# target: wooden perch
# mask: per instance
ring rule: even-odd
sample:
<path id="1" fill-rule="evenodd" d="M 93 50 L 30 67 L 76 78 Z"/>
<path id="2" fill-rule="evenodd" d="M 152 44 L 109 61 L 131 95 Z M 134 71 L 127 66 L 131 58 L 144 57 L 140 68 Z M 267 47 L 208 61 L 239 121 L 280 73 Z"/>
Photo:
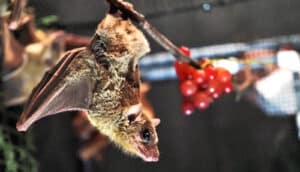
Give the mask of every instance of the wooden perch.
<path id="1" fill-rule="evenodd" d="M 166 50 L 172 54 L 177 60 L 185 62 L 198 69 L 200 69 L 201 68 L 199 64 L 195 61 L 189 57 L 183 54 L 176 45 L 171 42 L 171 41 L 152 26 L 145 18 L 142 14 L 135 10 L 132 4 L 119 0 L 107 0 L 110 6 L 110 13 L 114 14 L 119 12 L 123 17 L 128 18 L 135 22 L 142 27 L 143 30 L 147 33 L 159 44 Z"/>

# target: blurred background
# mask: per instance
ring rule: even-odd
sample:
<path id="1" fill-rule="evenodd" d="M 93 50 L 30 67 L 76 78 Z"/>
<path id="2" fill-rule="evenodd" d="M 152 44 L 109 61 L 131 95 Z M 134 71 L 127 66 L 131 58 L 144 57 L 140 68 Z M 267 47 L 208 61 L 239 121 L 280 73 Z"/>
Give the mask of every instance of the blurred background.
<path id="1" fill-rule="evenodd" d="M 29 151 L 34 160 L 34 166 L 41 172 L 78 172 L 104 171 L 109 172 L 132 171 L 158 172 L 167 171 L 179 172 L 185 171 L 226 172 L 295 172 L 300 171 L 300 148 L 296 118 L 298 110 L 298 65 L 300 45 L 299 0 L 147 0 L 130 0 L 141 13 L 161 32 L 178 45 L 184 45 L 191 48 L 192 58 L 199 59 L 205 57 L 216 59 L 236 59 L 232 62 L 237 68 L 229 67 L 237 82 L 245 80 L 245 61 L 250 60 L 254 63 L 248 63 L 256 79 L 249 84 L 245 90 L 236 90 L 229 94 L 223 95 L 212 103 L 206 111 L 196 111 L 190 116 L 183 115 L 181 108 L 183 102 L 173 66 L 172 57 L 163 51 L 161 47 L 149 38 L 152 50 L 141 62 L 142 77 L 151 87 L 147 94 L 148 99 L 154 110 L 155 116 L 161 118 L 161 123 L 158 128 L 159 146 L 161 153 L 160 161 L 156 163 L 146 163 L 139 159 L 130 157 L 125 155 L 112 145 L 106 146 L 106 139 L 99 141 L 99 145 L 105 144 L 99 155 L 84 157 L 80 152 L 84 146 L 89 144 L 78 136 L 78 130 L 74 130 L 74 114 L 59 115 L 44 119 L 35 124 L 30 130 L 32 143 Z M 69 0 L 65 1 L 51 0 L 28 0 L 28 6 L 33 7 L 37 26 L 50 29 L 61 29 L 69 33 L 85 36 L 92 36 L 97 25 L 106 12 L 106 6 L 104 0 Z M 283 51 L 293 52 L 285 56 L 292 56 L 295 63 L 288 68 L 289 73 L 282 77 L 277 75 L 286 64 L 279 54 Z M 21 114 L 22 106 L 10 106 L 1 114 L 17 116 Z M 42 20 L 54 14 L 54 22 L 48 26 Z M 277 67 L 268 71 L 265 61 Z M 13 122 L 8 122 L 7 117 L 3 121 L 5 125 L 14 126 Z M 270 93 L 272 87 L 280 89 Z M 286 76 L 292 78 L 285 81 Z M 256 75 L 255 71 L 261 72 Z"/>

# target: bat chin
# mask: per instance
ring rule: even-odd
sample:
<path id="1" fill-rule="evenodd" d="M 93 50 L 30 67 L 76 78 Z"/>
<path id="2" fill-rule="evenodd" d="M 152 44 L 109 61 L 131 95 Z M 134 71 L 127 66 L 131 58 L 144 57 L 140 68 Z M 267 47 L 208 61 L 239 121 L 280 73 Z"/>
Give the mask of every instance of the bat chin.
<path id="1" fill-rule="evenodd" d="M 157 157 L 152 157 L 142 156 L 141 158 L 146 162 L 158 162 L 159 160 L 159 158 Z"/>
<path id="2" fill-rule="evenodd" d="M 156 146 L 156 148 L 148 149 L 143 146 L 138 146 L 138 156 L 146 162 L 158 162 L 159 160 L 159 152 L 157 148 Z"/>

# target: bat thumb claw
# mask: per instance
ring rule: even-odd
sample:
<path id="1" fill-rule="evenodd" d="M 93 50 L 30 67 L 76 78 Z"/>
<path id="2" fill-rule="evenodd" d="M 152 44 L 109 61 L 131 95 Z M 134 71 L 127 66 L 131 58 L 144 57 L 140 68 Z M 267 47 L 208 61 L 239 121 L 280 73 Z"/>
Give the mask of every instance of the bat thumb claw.
<path id="1" fill-rule="evenodd" d="M 21 121 L 17 122 L 16 127 L 19 132 L 24 132 L 29 128 L 27 127 L 21 124 L 23 123 L 19 122 Z"/>
<path id="2" fill-rule="evenodd" d="M 40 118 L 36 118 L 36 116 L 32 115 L 34 116 L 30 116 L 28 119 L 28 115 L 23 113 L 21 116 L 21 117 L 18 122 L 17 121 L 16 127 L 18 131 L 27 131 L 30 126 L 36 121 Z"/>

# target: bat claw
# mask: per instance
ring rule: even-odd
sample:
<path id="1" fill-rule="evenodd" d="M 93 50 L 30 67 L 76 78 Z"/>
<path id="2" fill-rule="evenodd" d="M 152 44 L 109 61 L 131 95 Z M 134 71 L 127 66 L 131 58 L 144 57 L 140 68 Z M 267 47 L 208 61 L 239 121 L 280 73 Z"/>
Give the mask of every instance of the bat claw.
<path id="1" fill-rule="evenodd" d="M 22 114 L 20 120 L 17 122 L 16 127 L 18 131 L 23 132 L 27 131 L 30 126 L 40 118 L 37 118 L 37 117 L 33 115 L 33 116 L 28 117 L 28 115 L 24 114 Z"/>
<path id="2" fill-rule="evenodd" d="M 27 127 L 24 125 L 23 125 L 21 121 L 18 121 L 16 127 L 19 132 L 23 131 L 23 132 L 27 131 L 28 127 Z"/>

